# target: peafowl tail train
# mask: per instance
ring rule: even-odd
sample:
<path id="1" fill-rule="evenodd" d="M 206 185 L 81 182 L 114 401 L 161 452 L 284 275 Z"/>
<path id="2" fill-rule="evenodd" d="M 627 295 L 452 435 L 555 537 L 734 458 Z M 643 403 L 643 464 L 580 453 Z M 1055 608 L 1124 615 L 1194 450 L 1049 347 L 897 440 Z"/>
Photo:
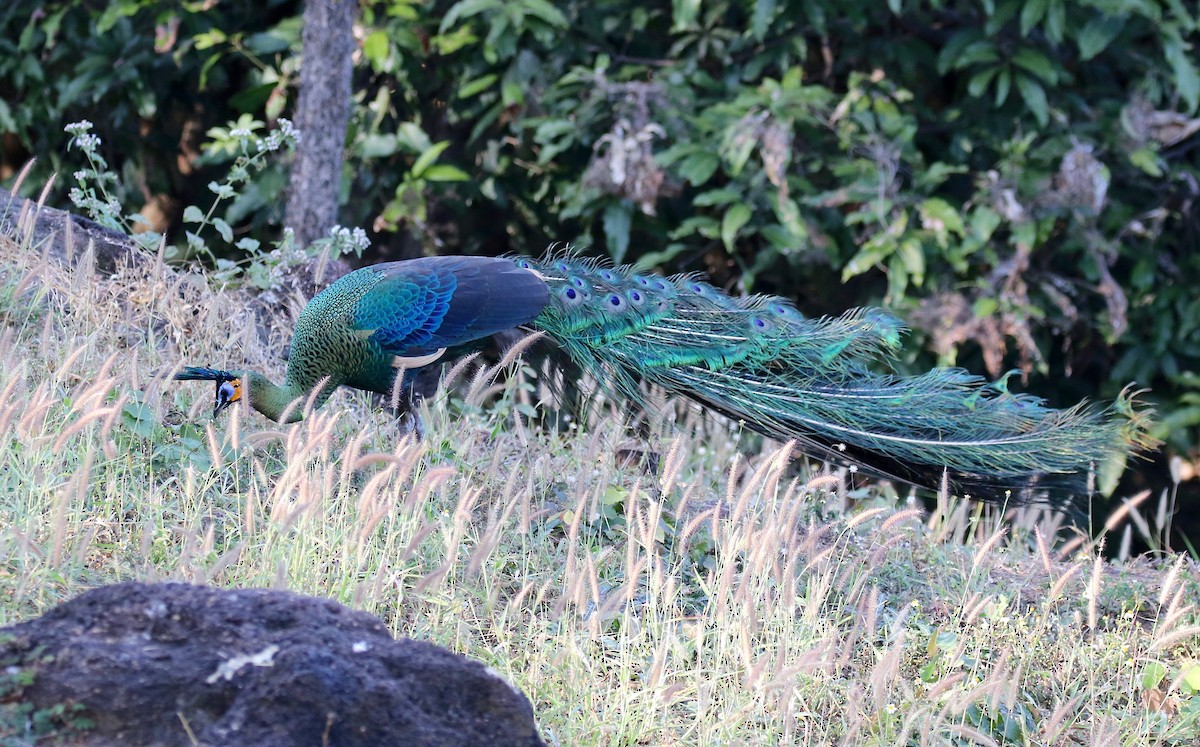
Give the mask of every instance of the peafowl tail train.
<path id="1" fill-rule="evenodd" d="M 693 277 L 661 278 L 572 258 L 518 259 L 517 265 L 539 273 L 550 287 L 550 301 L 532 324 L 618 395 L 638 399 L 645 381 L 694 400 L 774 439 L 796 441 L 801 451 L 836 462 L 855 464 L 878 475 L 935 488 L 947 481 L 952 492 L 992 501 L 1060 503 L 1087 490 L 1090 471 L 1120 470 L 1130 452 L 1154 444 L 1147 433 L 1148 413 L 1136 410 L 1128 393 L 1107 409 L 1082 404 L 1066 409 L 1049 408 L 1037 397 L 1008 392 L 1005 378 L 993 383 L 956 368 L 940 368 L 918 376 L 897 376 L 874 371 L 897 351 L 903 328 L 897 319 L 880 310 L 857 310 L 836 318 L 807 319 L 783 299 L 760 296 L 734 298 Z"/>

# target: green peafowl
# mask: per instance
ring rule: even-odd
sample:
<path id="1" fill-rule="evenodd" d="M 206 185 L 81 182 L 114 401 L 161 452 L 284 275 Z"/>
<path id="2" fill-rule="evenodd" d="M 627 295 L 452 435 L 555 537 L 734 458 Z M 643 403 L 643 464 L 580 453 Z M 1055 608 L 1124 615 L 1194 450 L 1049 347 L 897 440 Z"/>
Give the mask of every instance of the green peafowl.
<path id="1" fill-rule="evenodd" d="M 410 392 L 413 370 L 456 353 L 498 331 L 525 324 L 540 331 L 613 393 L 637 399 L 644 381 L 685 396 L 771 438 L 796 441 L 799 449 L 816 457 L 853 464 L 880 475 L 935 488 L 945 481 L 959 494 L 1017 502 L 1080 494 L 1090 471 L 1109 461 L 1120 464 L 1133 449 L 1150 446 L 1145 412 L 1136 412 L 1126 394 L 1108 409 L 1083 405 L 1054 410 L 1033 396 L 1008 392 L 1003 379 L 992 383 L 957 368 L 939 368 L 915 377 L 875 372 L 897 350 L 903 329 L 898 319 L 880 310 L 855 310 L 837 318 L 807 319 L 785 300 L 766 296 L 732 297 L 693 276 L 664 278 L 568 256 L 541 258 L 432 257 L 363 267 L 334 282 L 307 305 L 296 323 L 284 384 L 277 386 L 260 373 L 187 367 L 175 379 L 216 381 L 214 416 L 244 396 L 251 407 L 272 420 L 299 421 L 306 401 L 319 408 L 340 385 L 392 394 L 398 370 L 406 371 L 399 387 Z"/>

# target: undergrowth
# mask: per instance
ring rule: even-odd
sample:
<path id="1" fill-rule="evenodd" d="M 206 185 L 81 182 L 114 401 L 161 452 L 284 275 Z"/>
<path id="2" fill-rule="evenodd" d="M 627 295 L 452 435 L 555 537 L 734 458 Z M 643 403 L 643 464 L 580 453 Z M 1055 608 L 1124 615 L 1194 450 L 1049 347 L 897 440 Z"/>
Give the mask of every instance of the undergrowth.
<path id="1" fill-rule="evenodd" d="M 761 442 L 693 409 L 667 403 L 631 436 L 619 405 L 601 400 L 582 417 L 561 416 L 546 373 L 516 359 L 476 370 L 474 361 L 450 371 L 451 385 L 425 405 L 426 439 L 399 438 L 397 424 L 372 396 L 345 391 L 300 423 L 282 428 L 240 408 L 214 423 L 209 387 L 168 380 L 181 363 L 280 371 L 288 327 L 257 309 L 243 290 L 213 291 L 204 276 L 177 272 L 151 256 L 111 277 L 97 276 L 84 258 L 70 270 L 40 258 L 39 248 L 7 235 L 0 249 L 0 625 L 27 619 L 93 586 L 123 580 L 179 580 L 225 587 L 273 587 L 328 598 L 381 616 L 395 635 L 425 639 L 486 662 L 530 696 L 546 741 L 560 745 L 993 744 L 1086 745 L 1196 744 L 1200 730 L 1200 627 L 1197 564 L 1185 555 L 1106 562 L 1092 538 L 1066 544 L 1048 515 L 1026 511 L 1003 517 L 946 498 L 932 516 L 849 474 L 796 462 L 787 445 Z"/>

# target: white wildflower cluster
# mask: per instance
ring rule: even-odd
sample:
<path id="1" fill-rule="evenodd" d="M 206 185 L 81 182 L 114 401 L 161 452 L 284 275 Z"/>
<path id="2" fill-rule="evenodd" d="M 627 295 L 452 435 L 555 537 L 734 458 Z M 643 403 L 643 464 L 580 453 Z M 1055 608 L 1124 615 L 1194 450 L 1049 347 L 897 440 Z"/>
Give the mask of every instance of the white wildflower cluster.
<path id="1" fill-rule="evenodd" d="M 249 139 L 252 135 L 251 129 L 243 128 L 234 128 L 229 133 L 231 137 L 239 139 Z"/>
<path id="2" fill-rule="evenodd" d="M 278 128 L 270 133 L 264 140 L 259 140 L 256 147 L 261 151 L 275 151 L 286 144 L 297 145 L 301 140 L 301 134 L 291 121 L 281 117 L 278 121 Z"/>
<path id="3" fill-rule="evenodd" d="M 104 200 L 78 187 L 72 187 L 68 193 L 69 198 L 76 207 L 86 211 L 93 217 L 102 216 L 118 217 L 121 212 L 121 207 L 117 200 L 111 198 Z"/>
<path id="4" fill-rule="evenodd" d="M 369 247 L 371 242 L 363 228 L 357 227 L 352 229 L 336 225 L 330 231 L 331 243 L 335 254 L 348 254 L 352 252 L 360 255 L 363 251 Z"/>
<path id="5" fill-rule="evenodd" d="M 74 123 L 68 124 L 64 129 L 67 133 L 73 135 L 72 140 L 68 143 L 68 147 L 76 146 L 86 153 L 92 154 L 101 143 L 101 139 L 96 135 L 90 132 L 93 125 L 90 121 L 85 119 Z"/>
<path id="6" fill-rule="evenodd" d="M 301 133 L 294 125 L 291 120 L 284 118 L 278 118 L 279 130 L 285 137 L 289 138 L 294 142 L 298 144 L 301 140 Z"/>
<path id="7" fill-rule="evenodd" d="M 281 263 L 269 265 L 267 275 L 270 289 L 277 291 L 282 289 L 287 273 L 285 263 Z"/>
<path id="8" fill-rule="evenodd" d="M 293 245 L 291 246 L 282 246 L 272 251 L 274 261 L 282 268 L 286 268 L 298 266 L 306 263 L 309 258 L 306 252 L 300 248 Z"/>

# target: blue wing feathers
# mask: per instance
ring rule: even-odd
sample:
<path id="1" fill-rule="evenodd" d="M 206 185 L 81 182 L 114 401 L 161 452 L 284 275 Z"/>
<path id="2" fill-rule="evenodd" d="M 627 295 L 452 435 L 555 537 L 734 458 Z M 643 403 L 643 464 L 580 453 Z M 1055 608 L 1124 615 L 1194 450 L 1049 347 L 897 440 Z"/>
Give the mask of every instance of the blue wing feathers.
<path id="1" fill-rule="evenodd" d="M 511 260 L 479 257 L 430 257 L 369 267 L 380 279 L 357 303 L 354 313 L 354 327 L 374 331 L 371 339 L 392 355 L 407 356 L 421 355 L 443 348 L 452 348 L 531 321 L 541 312 L 550 297 L 546 284 L 534 273 L 517 267 Z"/>

